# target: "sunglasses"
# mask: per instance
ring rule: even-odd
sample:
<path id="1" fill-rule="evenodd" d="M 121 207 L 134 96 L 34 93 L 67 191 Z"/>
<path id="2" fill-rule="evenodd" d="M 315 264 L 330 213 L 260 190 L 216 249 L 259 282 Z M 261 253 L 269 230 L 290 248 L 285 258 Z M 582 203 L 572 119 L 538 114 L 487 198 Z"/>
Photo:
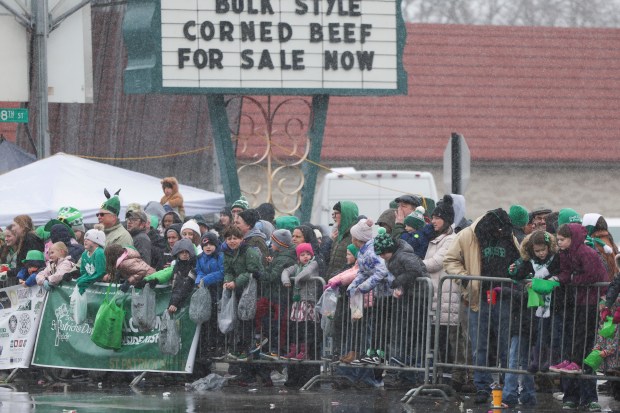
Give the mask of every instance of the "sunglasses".
<path id="1" fill-rule="evenodd" d="M 102 217 L 108 214 L 111 214 L 107 212 L 98 212 L 100 213 L 96 213 L 96 217 Z"/>

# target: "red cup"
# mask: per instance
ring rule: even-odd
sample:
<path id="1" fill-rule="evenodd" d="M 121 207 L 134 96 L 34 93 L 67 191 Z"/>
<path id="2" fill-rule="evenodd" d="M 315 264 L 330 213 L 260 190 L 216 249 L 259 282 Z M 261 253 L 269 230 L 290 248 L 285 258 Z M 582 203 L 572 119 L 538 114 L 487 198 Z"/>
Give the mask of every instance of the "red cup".
<path id="1" fill-rule="evenodd" d="M 495 290 L 489 290 L 485 293 L 487 293 L 487 303 L 493 305 L 495 305 L 497 301 L 497 294 Z"/>

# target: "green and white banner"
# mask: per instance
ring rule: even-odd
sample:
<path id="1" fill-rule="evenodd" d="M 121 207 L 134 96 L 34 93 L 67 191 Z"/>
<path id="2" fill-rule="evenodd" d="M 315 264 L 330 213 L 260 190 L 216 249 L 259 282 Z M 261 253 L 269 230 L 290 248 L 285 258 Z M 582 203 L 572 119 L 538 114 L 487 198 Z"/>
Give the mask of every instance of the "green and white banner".
<path id="1" fill-rule="evenodd" d="M 0 369 L 25 368 L 29 366 L 32 355 L 37 332 L 40 320 L 40 316 L 46 297 L 46 291 L 41 287 L 37 286 L 29 288 L 19 285 L 0 289 Z"/>
<path id="2" fill-rule="evenodd" d="M 160 320 L 163 312 L 167 310 L 172 288 L 159 286 L 155 289 L 156 295 L 156 325 L 150 332 L 140 332 L 133 322 L 131 316 L 131 294 L 127 292 L 127 298 L 124 303 L 126 315 L 123 327 L 122 348 L 117 351 L 100 348 L 90 340 L 96 314 L 104 298 L 108 284 L 97 283 L 88 288 L 86 292 L 88 301 L 87 320 L 78 326 L 73 320 L 70 308 L 70 296 L 75 286 L 75 282 L 66 282 L 50 292 L 44 309 L 34 353 L 32 364 L 40 366 L 89 370 L 124 371 L 136 371 L 191 373 L 193 368 L 200 330 L 189 318 L 187 305 L 175 313 L 175 318 L 180 320 L 181 347 L 179 353 L 173 356 L 161 353 L 158 345 Z M 118 291 L 117 303 L 121 304 L 123 292 Z"/>

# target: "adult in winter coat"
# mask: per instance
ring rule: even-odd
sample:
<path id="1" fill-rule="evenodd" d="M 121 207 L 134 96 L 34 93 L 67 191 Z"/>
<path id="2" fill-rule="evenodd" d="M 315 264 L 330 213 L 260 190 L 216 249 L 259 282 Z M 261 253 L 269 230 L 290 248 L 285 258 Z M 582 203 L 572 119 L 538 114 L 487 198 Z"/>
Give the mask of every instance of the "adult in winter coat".
<path id="1" fill-rule="evenodd" d="M 443 267 L 445 255 L 456 236 L 452 226 L 455 219 L 455 213 L 452 195 L 446 195 L 437 204 L 431 215 L 431 223 L 434 233 L 431 238 L 423 261 L 429 273 L 435 291 L 432 308 L 434 312 L 439 304 L 439 297 L 441 297 L 441 305 L 439 313 L 440 320 L 440 336 L 446 335 L 446 339 L 440 339 L 438 346 L 442 360 L 450 359 L 456 364 L 466 364 L 465 350 L 467 337 L 463 324 L 459 329 L 461 302 L 460 289 L 454 281 L 446 280 L 440 285 L 440 278 L 446 275 Z M 458 390 L 467 382 L 465 370 L 457 369 L 452 372 L 452 386 Z"/>
<path id="2" fill-rule="evenodd" d="M 106 238 L 106 247 L 116 243 L 124 247 L 129 246 L 133 246 L 133 240 L 129 232 L 121 224 L 119 218 L 120 208 L 121 210 L 119 195 L 120 189 L 116 194 L 111 197 L 106 189 L 104 193 L 107 199 L 101 206 L 99 211 L 96 215 L 99 223 L 103 225 Z"/>
<path id="3" fill-rule="evenodd" d="M 499 277 L 508 277 L 508 267 L 519 257 L 518 243 L 513 234 L 512 224 L 508 215 L 503 209 L 499 208 L 488 212 L 458 234 L 448 249 L 444 258 L 444 269 L 447 274 L 464 276 Z M 503 366 L 507 366 L 508 359 L 507 354 L 509 335 L 509 305 L 498 305 L 492 306 L 485 300 L 480 299 L 498 283 L 484 282 L 466 279 L 461 281 L 462 296 L 468 309 L 468 327 L 474 363 L 479 366 L 487 366 L 489 324 L 496 334 L 500 351 L 500 361 Z M 474 401 L 480 404 L 489 402 L 493 379 L 490 373 L 482 370 L 474 370 L 474 381 L 477 391 Z"/>
<path id="4" fill-rule="evenodd" d="M 183 203 L 183 198 L 179 191 L 179 185 L 177 179 L 174 177 L 166 177 L 161 181 L 162 187 L 164 194 L 160 200 L 160 204 L 166 208 L 167 205 L 172 211 L 177 212 L 182 220 L 185 216 L 185 211 Z"/>
<path id="5" fill-rule="evenodd" d="M 10 233 L 12 241 L 9 247 L 12 251 L 11 256 L 14 259 L 6 261 L 9 265 L 9 270 L 4 274 L 0 273 L 0 276 L 5 275 L 9 281 L 9 285 L 14 285 L 17 281 L 16 277 L 19 272 L 24 266 L 23 261 L 26 257 L 28 251 L 33 250 L 44 251 L 44 242 L 34 233 L 32 221 L 30 217 L 26 215 L 20 215 L 15 217 L 13 223 L 7 226 L 5 231 Z"/>
<path id="6" fill-rule="evenodd" d="M 269 253 L 266 241 L 266 235 L 256 227 L 256 225 L 260 218 L 258 212 L 254 209 L 247 209 L 240 212 L 234 219 L 234 225 L 240 230 L 243 235 L 243 241 L 244 245 L 255 248 L 259 252 L 263 266 L 267 266 L 267 260 Z"/>
<path id="7" fill-rule="evenodd" d="M 609 232 L 607 223 L 604 217 L 599 214 L 593 213 L 586 213 L 583 218 L 582 224 L 586 229 L 590 240 L 591 246 L 597 250 L 599 254 L 603 259 L 608 275 L 608 281 L 612 281 L 615 279 L 617 270 L 615 262 L 615 257 L 619 251 L 613 237 Z"/>
<path id="8" fill-rule="evenodd" d="M 334 221 L 334 229 L 331 236 L 333 241 L 329 256 L 325 277 L 327 280 L 336 274 L 338 274 L 346 264 L 346 260 L 347 246 L 352 243 L 350 231 L 351 227 L 356 224 L 359 213 L 358 207 L 354 202 L 348 201 L 340 201 L 333 206 L 332 217 Z"/>

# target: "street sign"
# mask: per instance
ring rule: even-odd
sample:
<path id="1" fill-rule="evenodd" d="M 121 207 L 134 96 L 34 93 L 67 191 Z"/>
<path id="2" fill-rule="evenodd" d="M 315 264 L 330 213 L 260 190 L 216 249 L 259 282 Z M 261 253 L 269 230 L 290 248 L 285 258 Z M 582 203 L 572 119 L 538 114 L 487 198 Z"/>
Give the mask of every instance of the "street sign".
<path id="1" fill-rule="evenodd" d="M 457 133 L 453 133 L 449 141 L 444 152 L 443 163 L 443 180 L 446 193 L 450 193 L 463 194 L 467 187 L 470 179 L 470 161 L 471 157 L 469 149 L 463 136 Z"/>
<path id="2" fill-rule="evenodd" d="M 29 114 L 28 109 L 12 108 L 0 108 L 0 122 L 9 123 L 28 123 L 29 119 Z"/>

